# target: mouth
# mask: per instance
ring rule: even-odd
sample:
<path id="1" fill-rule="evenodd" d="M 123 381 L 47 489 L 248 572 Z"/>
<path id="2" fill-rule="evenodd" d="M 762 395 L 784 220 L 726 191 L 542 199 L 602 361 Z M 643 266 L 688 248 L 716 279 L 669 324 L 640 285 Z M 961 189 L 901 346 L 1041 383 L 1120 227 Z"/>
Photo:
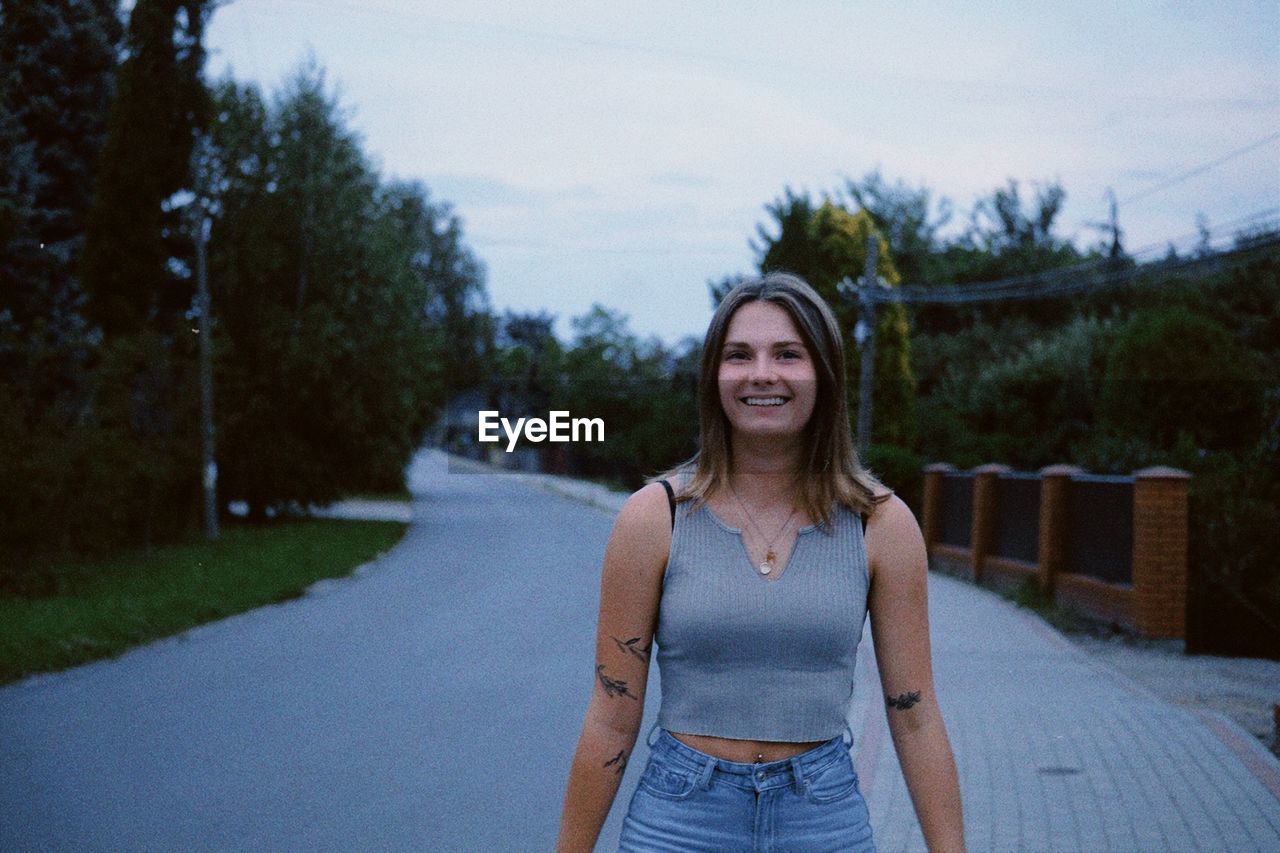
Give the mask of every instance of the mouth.
<path id="1" fill-rule="evenodd" d="M 788 402 L 790 398 L 779 396 L 750 396 L 739 398 L 740 402 L 748 406 L 757 407 L 776 407 L 781 406 Z"/>

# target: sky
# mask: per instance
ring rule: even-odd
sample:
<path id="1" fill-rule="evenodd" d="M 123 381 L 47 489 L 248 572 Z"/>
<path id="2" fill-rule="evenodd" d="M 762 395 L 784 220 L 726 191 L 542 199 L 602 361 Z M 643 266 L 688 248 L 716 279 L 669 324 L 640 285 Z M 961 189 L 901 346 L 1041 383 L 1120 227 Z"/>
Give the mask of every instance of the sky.
<path id="1" fill-rule="evenodd" d="M 235 0 L 219 7 L 208 27 L 209 77 L 256 81 L 271 93 L 311 55 L 320 64 L 376 166 L 388 177 L 421 180 L 461 216 L 468 242 L 487 268 L 487 288 L 494 310 L 553 312 L 562 338 L 571 335 L 569 320 L 599 303 L 628 316 L 631 330 L 670 342 L 703 332 L 712 312 L 706 282 L 756 268 L 750 240 L 768 217 L 764 207 L 790 188 L 821 198 L 874 170 L 951 201 L 953 230 L 962 227 L 975 201 L 1014 178 L 1028 191 L 1038 182 L 1059 181 L 1068 195 L 1056 230 L 1083 248 L 1099 241 L 1108 187 L 1117 195 L 1126 247 L 1132 251 L 1196 233 L 1198 214 L 1213 228 L 1280 205 L 1280 3 L 1237 0 L 1030 2 L 681 2 L 618 0 L 608 3 L 369 0 Z"/>

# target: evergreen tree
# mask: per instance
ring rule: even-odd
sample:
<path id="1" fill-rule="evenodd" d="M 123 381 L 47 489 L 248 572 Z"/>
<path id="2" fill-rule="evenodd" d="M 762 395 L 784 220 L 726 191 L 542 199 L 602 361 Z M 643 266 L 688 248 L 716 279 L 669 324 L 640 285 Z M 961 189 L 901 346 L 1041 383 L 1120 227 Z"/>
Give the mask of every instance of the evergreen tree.
<path id="1" fill-rule="evenodd" d="M 32 3 L 6 2 L 0 6 L 0 69 L 5 69 L 16 96 L 10 103 L 28 139 L 35 145 L 36 166 L 44 180 L 36 196 L 33 229 L 38 241 L 50 246 L 81 236 L 91 199 L 98 153 L 102 147 L 123 29 L 116 0 L 43 0 Z"/>
<path id="2" fill-rule="evenodd" d="M 87 317 L 104 333 L 92 374 L 95 424 L 110 441 L 117 503 L 124 515 L 117 526 L 143 544 L 176 535 L 192 523 L 198 503 L 198 445 L 195 413 L 194 338 L 182 315 L 190 308 L 193 291 L 190 245 L 180 220 L 182 195 L 190 193 L 192 148 L 208 114 L 208 95 L 202 79 L 204 55 L 201 39 L 211 0 L 137 0 L 130 13 L 125 42 L 125 57 L 118 71 L 94 196 L 89 212 L 82 265 Z"/>
<path id="3" fill-rule="evenodd" d="M 18 349 L 49 353 L 41 363 L 46 372 L 32 376 L 35 366 L 29 358 L 21 369 L 12 357 L 1 370 L 13 381 L 28 385 L 44 405 L 52 405 L 57 392 L 74 383 L 80 364 L 71 363 L 85 341 L 78 305 L 80 293 L 76 269 L 100 149 L 102 145 L 122 29 L 114 0 L 48 0 L 38 3 L 0 3 L 0 281 L 0 311 L 5 311 L 10 332 L 19 336 Z"/>
<path id="4" fill-rule="evenodd" d="M 815 210 L 808 193 L 797 194 L 787 186 L 784 199 L 777 199 L 765 208 L 778 226 L 777 235 L 770 234 L 763 225 L 757 226 L 757 240 L 751 242 L 757 256 L 760 272 L 785 271 L 806 276 L 807 272 L 815 268 L 817 261 L 809 231 Z"/>
<path id="5" fill-rule="evenodd" d="M 110 457 L 93 417 L 94 384 L 86 369 L 96 342 L 84 323 L 77 270 L 87 213 L 105 129 L 122 29 L 115 0 L 43 0 L 37 3 L 0 2 L 0 482 L 7 484 L 0 492 L 0 585 L 30 586 L 30 553 L 51 548 L 87 548 L 116 541 L 104 503 L 119 500 L 114 485 L 109 490 L 95 474 L 111 469 Z"/>
<path id="6" fill-rule="evenodd" d="M 90 316 L 108 335 L 137 332 L 154 321 L 165 328 L 190 305 L 191 284 L 174 275 L 170 262 L 182 232 L 174 196 L 190 186 L 190 162 L 197 133 L 206 123 L 209 109 L 208 94 L 202 79 L 204 51 L 201 41 L 206 18 L 212 9 L 211 0 L 137 0 L 130 15 L 126 40 L 126 57 L 121 65 L 102 152 L 102 164 L 88 221 L 83 267 Z"/>

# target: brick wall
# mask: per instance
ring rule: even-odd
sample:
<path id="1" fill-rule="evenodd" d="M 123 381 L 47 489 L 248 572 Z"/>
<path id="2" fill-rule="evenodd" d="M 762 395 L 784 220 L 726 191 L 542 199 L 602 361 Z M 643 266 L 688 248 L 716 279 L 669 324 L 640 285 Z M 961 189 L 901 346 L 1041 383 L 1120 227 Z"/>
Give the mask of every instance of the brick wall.
<path id="1" fill-rule="evenodd" d="M 1054 465 L 1041 470 L 1038 558 L 1035 564 L 991 555 L 999 507 L 995 499 L 996 478 L 1010 467 L 993 463 L 974 469 L 970 548 L 966 549 L 939 543 L 943 474 L 956 469 L 944 463 L 926 467 L 922 529 L 932 568 L 1000 588 L 1016 587 L 1031 577 L 1056 603 L 1094 619 L 1116 623 L 1148 637 L 1185 639 L 1186 622 L 1188 489 L 1190 474 L 1167 466 L 1144 469 L 1133 474 L 1133 529 L 1132 584 L 1113 583 L 1065 571 L 1069 520 L 1067 509 L 1073 476 L 1084 473 L 1074 466 Z"/>

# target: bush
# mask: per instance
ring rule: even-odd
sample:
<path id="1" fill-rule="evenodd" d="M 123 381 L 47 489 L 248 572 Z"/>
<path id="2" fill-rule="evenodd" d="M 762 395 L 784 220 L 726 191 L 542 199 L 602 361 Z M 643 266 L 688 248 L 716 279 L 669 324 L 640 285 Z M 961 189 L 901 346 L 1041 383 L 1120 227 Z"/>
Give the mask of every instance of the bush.
<path id="1" fill-rule="evenodd" d="M 909 505 L 918 518 L 921 516 L 923 496 L 923 467 L 928 463 L 925 459 L 909 449 L 894 445 L 873 443 L 869 448 L 868 458 L 862 462 L 887 486 Z"/>
<path id="2" fill-rule="evenodd" d="M 1118 433 L 1143 439 L 1149 446 L 1173 447 L 1180 433 L 1186 433 L 1198 448 L 1241 450 L 1259 434 L 1262 385 L 1251 354 L 1237 343 L 1230 332 L 1217 321 L 1192 313 L 1182 305 L 1136 313 L 1116 338 L 1106 358 L 1106 367 L 1098 404 L 1100 419 Z"/>

